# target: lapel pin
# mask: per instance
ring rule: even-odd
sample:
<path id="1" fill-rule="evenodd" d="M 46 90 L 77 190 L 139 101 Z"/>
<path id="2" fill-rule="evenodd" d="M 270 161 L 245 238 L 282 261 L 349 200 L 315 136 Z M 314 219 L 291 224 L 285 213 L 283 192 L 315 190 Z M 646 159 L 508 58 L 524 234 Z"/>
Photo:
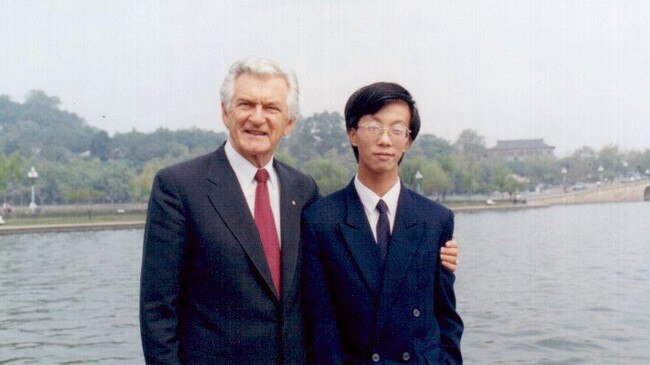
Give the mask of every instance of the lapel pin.
<path id="1" fill-rule="evenodd" d="M 296 204 L 295 200 L 292 200 L 291 202 L 294 207 Z"/>

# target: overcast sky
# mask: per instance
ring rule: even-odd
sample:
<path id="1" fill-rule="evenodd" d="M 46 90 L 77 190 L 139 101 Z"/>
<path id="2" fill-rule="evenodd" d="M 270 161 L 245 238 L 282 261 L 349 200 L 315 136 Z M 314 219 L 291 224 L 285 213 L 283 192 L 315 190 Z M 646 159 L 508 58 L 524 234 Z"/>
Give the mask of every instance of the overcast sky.
<path id="1" fill-rule="evenodd" d="M 597 149 L 612 143 L 624 149 L 650 149 L 650 2 L 646 1 L 328 1 L 123 1 L 59 0 L 53 1 L 0 0 L 0 93 L 22 103 L 28 91 L 36 88 L 61 99 L 62 108 L 76 113 L 92 125 L 114 133 L 135 130 L 149 132 L 161 127 L 175 129 L 195 127 L 223 132 L 218 89 L 231 62 L 250 55 L 272 58 L 296 71 L 301 87 L 301 109 L 303 117 L 326 110 L 341 112 L 348 96 L 356 89 L 374 81 L 396 81 L 410 90 L 418 103 L 423 120 L 422 131 L 454 141 L 463 129 L 473 129 L 485 137 L 489 147 L 499 139 L 544 138 L 561 157 L 585 144 Z"/>

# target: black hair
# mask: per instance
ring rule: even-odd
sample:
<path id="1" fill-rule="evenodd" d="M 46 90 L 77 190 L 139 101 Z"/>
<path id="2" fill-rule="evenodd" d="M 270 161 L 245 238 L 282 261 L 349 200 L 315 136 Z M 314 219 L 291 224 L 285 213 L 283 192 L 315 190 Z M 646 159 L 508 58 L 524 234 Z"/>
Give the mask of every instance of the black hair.
<path id="1" fill-rule="evenodd" d="M 363 87 L 354 92 L 347 101 L 344 112 L 346 125 L 347 130 L 358 128 L 358 124 L 361 117 L 370 114 L 375 114 L 385 106 L 392 103 L 401 101 L 406 103 L 409 107 L 411 118 L 408 128 L 410 129 L 410 137 L 413 142 L 419 133 L 420 125 L 420 118 L 416 104 L 410 93 L 404 88 L 396 83 L 382 82 L 378 82 Z M 352 146 L 355 157 L 358 161 L 358 147 Z"/>

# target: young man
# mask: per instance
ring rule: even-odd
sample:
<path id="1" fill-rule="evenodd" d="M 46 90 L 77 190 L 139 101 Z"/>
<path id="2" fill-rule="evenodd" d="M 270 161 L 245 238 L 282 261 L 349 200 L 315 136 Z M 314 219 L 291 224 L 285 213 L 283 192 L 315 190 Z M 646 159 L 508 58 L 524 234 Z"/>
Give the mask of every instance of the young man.
<path id="1" fill-rule="evenodd" d="M 401 363 L 424 364 L 461 364 L 460 340 L 464 324 L 455 309 L 454 274 L 440 267 L 439 250 L 453 235 L 453 213 L 446 208 L 405 188 L 400 182 L 398 174 L 399 162 L 419 133 L 420 121 L 415 103 L 407 90 L 394 83 L 376 83 L 360 89 L 351 96 L 345 108 L 345 116 L 349 139 L 358 162 L 358 174 L 346 188 L 316 202 L 303 213 L 303 308 L 306 320 L 308 360 L 313 364 L 386 364 Z"/>

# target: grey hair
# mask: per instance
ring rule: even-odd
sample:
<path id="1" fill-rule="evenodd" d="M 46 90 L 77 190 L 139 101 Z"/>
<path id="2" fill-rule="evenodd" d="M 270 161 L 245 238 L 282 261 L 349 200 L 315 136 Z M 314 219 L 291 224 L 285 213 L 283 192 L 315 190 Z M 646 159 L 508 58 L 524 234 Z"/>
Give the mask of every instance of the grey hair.
<path id="1" fill-rule="evenodd" d="M 299 90 L 297 78 L 293 71 L 285 69 L 277 63 L 271 60 L 263 58 L 252 57 L 238 60 L 230 67 L 228 75 L 225 78 L 220 89 L 220 93 L 221 101 L 229 111 L 232 99 L 234 95 L 234 85 L 236 78 L 243 74 L 249 74 L 255 76 L 275 76 L 282 77 L 287 84 L 288 90 L 286 103 L 288 108 L 288 115 L 289 119 L 296 120 L 299 113 Z"/>

